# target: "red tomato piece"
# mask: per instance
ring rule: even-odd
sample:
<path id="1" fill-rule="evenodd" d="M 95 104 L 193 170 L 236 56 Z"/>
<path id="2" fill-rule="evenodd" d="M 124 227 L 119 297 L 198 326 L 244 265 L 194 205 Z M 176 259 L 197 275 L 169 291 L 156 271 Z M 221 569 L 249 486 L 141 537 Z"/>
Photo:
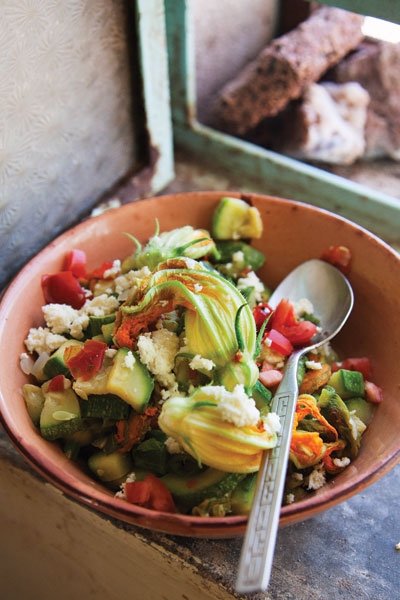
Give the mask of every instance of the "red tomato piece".
<path id="1" fill-rule="evenodd" d="M 51 392 L 57 392 L 64 391 L 64 377 L 61 373 L 51 379 L 49 382 L 48 387 L 48 391 Z"/>
<path id="2" fill-rule="evenodd" d="M 87 276 L 88 280 L 93 278 L 97 279 L 101 279 L 104 278 L 104 274 L 107 270 L 112 268 L 113 264 L 113 262 L 109 261 L 105 261 L 104 263 L 95 269 L 89 274 Z"/>
<path id="3" fill-rule="evenodd" d="M 73 376 L 76 379 L 80 377 L 84 380 L 90 380 L 95 374 L 99 372 L 102 366 L 105 354 L 108 347 L 105 343 L 95 340 L 87 340 L 82 349 L 74 356 L 67 361 L 67 365 Z"/>
<path id="4" fill-rule="evenodd" d="M 287 299 L 282 299 L 277 306 L 271 318 L 271 327 L 278 330 L 281 325 L 292 325 L 296 323 L 296 317 L 293 304 Z"/>
<path id="5" fill-rule="evenodd" d="M 145 506 L 149 503 L 150 499 L 150 484 L 145 480 L 141 481 L 127 482 L 124 487 L 127 501 L 131 503 L 140 505 Z"/>
<path id="6" fill-rule="evenodd" d="M 383 392 L 382 388 L 381 388 L 375 384 L 369 381 L 365 381 L 365 395 L 367 400 L 372 403 L 377 404 L 381 403 L 383 400 Z"/>
<path id="7" fill-rule="evenodd" d="M 125 493 L 128 501 L 145 507 L 164 512 L 176 512 L 176 508 L 171 494 L 167 487 L 156 476 L 149 474 L 143 481 L 135 482 L 129 482 L 125 484 Z"/>
<path id="8" fill-rule="evenodd" d="M 289 356 L 293 351 L 293 346 L 289 339 L 281 333 L 275 329 L 271 329 L 264 338 L 264 342 L 266 341 L 267 345 L 273 350 L 284 356 Z"/>
<path id="9" fill-rule="evenodd" d="M 331 264 L 337 268 L 346 275 L 350 273 L 351 267 L 351 262 L 352 258 L 351 251 L 347 247 L 339 245 L 335 246 L 331 245 L 322 254 L 320 258 L 325 261 Z"/>
<path id="10" fill-rule="evenodd" d="M 271 307 L 266 303 L 258 303 L 253 310 L 253 314 L 256 325 L 257 330 L 260 330 L 265 320 L 268 318 L 272 311 Z"/>
<path id="11" fill-rule="evenodd" d="M 146 480 L 150 480 L 151 490 L 151 508 L 164 512 L 176 512 L 176 509 L 171 493 L 162 481 L 156 477 L 152 475 L 148 475 Z"/>
<path id="12" fill-rule="evenodd" d="M 84 289 L 81 286 L 78 281 L 70 271 L 64 271 L 55 274 L 43 275 L 41 281 L 41 285 L 46 303 L 50 303 L 67 304 L 76 309 L 81 308 L 85 302 L 86 298 Z"/>
<path id="13" fill-rule="evenodd" d="M 283 375 L 281 371 L 274 369 L 270 369 L 272 370 L 262 371 L 259 375 L 259 379 L 263 385 L 264 385 L 268 388 L 272 387 L 276 387 L 281 381 L 283 377 Z"/>
<path id="14" fill-rule="evenodd" d="M 361 357 L 359 358 L 347 358 L 342 361 L 338 362 L 334 362 L 331 367 L 333 373 L 334 372 L 340 369 L 344 369 L 353 371 L 357 371 L 361 372 L 365 379 L 368 380 L 372 378 L 372 365 L 370 359 L 366 357 Z"/>
<path id="15" fill-rule="evenodd" d="M 294 346 L 302 346 L 308 343 L 317 331 L 317 326 L 313 323 L 309 321 L 299 321 L 292 325 L 282 325 L 278 328 L 279 332 L 283 334 Z"/>
<path id="16" fill-rule="evenodd" d="M 75 249 L 67 253 L 64 262 L 63 271 L 71 271 L 73 275 L 77 278 L 86 278 L 86 263 L 87 261 L 86 254 L 83 250 Z"/>

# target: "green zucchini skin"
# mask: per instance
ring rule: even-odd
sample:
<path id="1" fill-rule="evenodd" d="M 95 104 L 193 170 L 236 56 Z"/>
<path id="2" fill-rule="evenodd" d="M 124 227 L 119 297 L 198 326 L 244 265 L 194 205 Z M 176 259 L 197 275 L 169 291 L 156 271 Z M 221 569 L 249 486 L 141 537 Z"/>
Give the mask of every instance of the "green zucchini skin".
<path id="1" fill-rule="evenodd" d="M 161 478 L 161 480 L 171 492 L 175 500 L 186 510 L 188 510 L 197 505 L 207 498 L 214 498 L 221 497 L 231 492 L 246 475 L 239 473 L 229 473 L 210 468 L 207 469 L 195 475 L 178 475 L 170 473 Z"/>

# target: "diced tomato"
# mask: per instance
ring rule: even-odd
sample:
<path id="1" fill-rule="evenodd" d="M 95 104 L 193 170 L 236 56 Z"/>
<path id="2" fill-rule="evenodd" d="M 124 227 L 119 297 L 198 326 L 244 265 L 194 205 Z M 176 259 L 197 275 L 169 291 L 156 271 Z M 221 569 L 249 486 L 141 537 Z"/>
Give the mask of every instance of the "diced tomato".
<path id="1" fill-rule="evenodd" d="M 367 400 L 372 403 L 377 404 L 381 403 L 383 400 L 383 392 L 382 388 L 381 388 L 375 384 L 369 381 L 365 381 L 365 395 Z"/>
<path id="2" fill-rule="evenodd" d="M 61 373 L 51 379 L 48 384 L 48 388 L 47 388 L 49 392 L 57 392 L 64 391 L 64 377 Z"/>
<path id="3" fill-rule="evenodd" d="M 253 310 L 253 314 L 256 325 L 257 330 L 261 329 L 262 326 L 265 320 L 268 318 L 272 311 L 271 307 L 266 303 L 258 303 Z"/>
<path id="4" fill-rule="evenodd" d="M 337 268 L 346 275 L 350 273 L 351 267 L 351 262 L 352 258 L 351 251 L 347 247 L 339 245 L 335 246 L 331 245 L 322 254 L 320 258 L 325 261 L 331 264 Z"/>
<path id="5" fill-rule="evenodd" d="M 67 361 L 67 365 L 72 374 L 75 379 L 80 377 L 84 380 L 90 380 L 95 374 L 99 372 L 102 366 L 105 354 L 108 347 L 105 343 L 95 340 L 87 340 L 78 354 L 74 356 Z"/>
<path id="6" fill-rule="evenodd" d="M 282 325 L 292 325 L 296 323 L 296 317 L 294 309 L 294 305 L 287 299 L 282 299 L 277 306 L 271 318 L 271 328 L 278 329 Z"/>
<path id="7" fill-rule="evenodd" d="M 100 266 L 95 269 L 90 273 L 87 276 L 88 279 L 103 279 L 105 271 L 112 268 L 113 264 L 113 262 L 109 261 L 105 261 Z"/>
<path id="8" fill-rule="evenodd" d="M 77 278 L 86 278 L 86 264 L 87 260 L 85 252 L 79 249 L 74 249 L 67 253 L 64 262 L 63 271 L 70 271 Z"/>
<path id="9" fill-rule="evenodd" d="M 176 512 L 176 508 L 171 494 L 165 485 L 156 477 L 150 474 L 143 481 L 133 482 L 129 482 L 125 484 L 125 491 L 128 502 L 156 510 L 166 512 Z"/>
<path id="10" fill-rule="evenodd" d="M 283 334 L 294 346 L 302 346 L 308 343 L 317 331 L 317 326 L 313 323 L 309 321 L 299 321 L 292 325 L 282 325 L 278 327 L 279 332 Z"/>
<path id="11" fill-rule="evenodd" d="M 76 309 L 81 308 L 85 302 L 86 297 L 85 292 L 74 275 L 69 271 L 65 271 L 54 274 L 42 275 L 41 284 L 46 303 L 50 303 L 67 304 Z"/>
<path id="12" fill-rule="evenodd" d="M 334 362 L 331 367 L 333 373 L 334 372 L 340 369 L 344 369 L 353 371 L 357 371 L 361 372 L 364 378 L 368 380 L 372 378 L 372 365 L 370 359 L 366 357 L 361 357 L 359 358 L 347 358 L 342 361 L 338 362 Z"/>
<path id="13" fill-rule="evenodd" d="M 289 356 L 293 351 L 293 346 L 291 342 L 281 333 L 275 329 L 271 329 L 264 338 L 264 340 L 271 349 L 285 356 Z"/>
<path id="14" fill-rule="evenodd" d="M 281 371 L 275 369 L 271 369 L 266 371 L 261 371 L 259 375 L 259 379 L 263 385 L 264 385 L 268 388 L 275 387 L 281 382 L 283 375 Z"/>
<path id="15" fill-rule="evenodd" d="M 131 503 L 140 505 L 145 506 L 149 503 L 150 499 L 150 486 L 147 480 L 141 481 L 127 482 L 124 487 L 127 500 Z"/>

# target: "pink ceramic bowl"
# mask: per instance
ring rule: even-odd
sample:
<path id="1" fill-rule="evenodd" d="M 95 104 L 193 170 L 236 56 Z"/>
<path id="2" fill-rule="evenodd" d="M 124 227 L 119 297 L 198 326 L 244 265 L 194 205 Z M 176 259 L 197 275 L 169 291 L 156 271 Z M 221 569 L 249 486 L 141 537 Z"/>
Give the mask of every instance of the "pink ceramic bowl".
<path id="1" fill-rule="evenodd" d="M 261 275 L 273 287 L 293 268 L 302 261 L 319 256 L 327 246 L 341 244 L 349 247 L 354 258 L 350 280 L 355 292 L 355 308 L 348 323 L 333 345 L 345 356 L 368 356 L 372 358 L 374 369 L 374 381 L 383 388 L 385 398 L 363 438 L 362 448 L 356 460 L 338 476 L 305 500 L 282 508 L 281 525 L 306 519 L 350 497 L 381 477 L 400 460 L 400 257 L 386 244 L 368 232 L 346 220 L 312 206 L 276 198 L 249 194 L 245 198 L 260 210 L 264 223 L 264 236 L 256 244 L 266 255 L 266 264 Z M 76 464 L 66 459 L 58 446 L 43 440 L 30 422 L 20 390 L 26 378 L 19 368 L 19 355 L 24 350 L 23 341 L 30 327 L 42 325 L 41 307 L 43 300 L 40 284 L 40 274 L 55 272 L 60 269 L 65 253 L 72 248 L 81 248 L 87 252 L 90 268 L 109 258 L 123 257 L 132 251 L 132 244 L 121 232 L 129 231 L 143 241 L 153 233 L 155 218 L 159 219 L 162 231 L 187 224 L 208 229 L 213 210 L 222 195 L 241 195 L 224 192 L 199 192 L 173 195 L 135 202 L 84 222 L 56 239 L 26 265 L 7 290 L 0 307 L 0 345 L 2 372 L 0 384 L 0 408 L 3 425 L 17 448 L 34 468 L 68 495 L 97 510 L 135 525 L 180 535 L 210 537 L 231 537 L 243 534 L 246 523 L 246 517 L 206 518 L 161 513 L 138 507 L 116 498 L 109 491 L 82 472 Z"/>

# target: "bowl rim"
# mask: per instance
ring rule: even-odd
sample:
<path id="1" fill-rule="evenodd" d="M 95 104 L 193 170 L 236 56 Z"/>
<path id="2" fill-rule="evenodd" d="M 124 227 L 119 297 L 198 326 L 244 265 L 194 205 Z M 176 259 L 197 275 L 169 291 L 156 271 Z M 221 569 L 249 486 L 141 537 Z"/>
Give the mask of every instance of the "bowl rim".
<path id="1" fill-rule="evenodd" d="M 244 535 L 247 521 L 247 516 L 205 517 L 167 513 L 144 508 L 119 499 L 105 491 L 101 492 L 85 483 L 74 485 L 54 469 L 48 468 L 46 458 L 42 453 L 27 448 L 7 419 L 7 402 L 0 387 L 0 422 L 15 447 L 33 469 L 71 498 L 89 507 L 109 516 L 123 521 L 129 524 L 174 535 L 213 538 L 228 538 Z M 186 199 L 190 196 L 199 197 L 206 195 L 218 199 L 224 196 L 238 197 L 251 202 L 252 198 L 264 199 L 279 204 L 283 203 L 301 208 L 303 210 L 320 213 L 332 219 L 344 222 L 356 232 L 363 232 L 372 242 L 386 250 L 396 262 L 400 262 L 400 256 L 391 246 L 370 231 L 348 219 L 322 208 L 298 201 L 265 194 L 249 193 L 227 190 L 182 192 L 139 199 L 97 216 L 88 218 L 68 229 L 56 237 L 26 263 L 11 281 L 2 294 L 0 300 L 0 317 L 6 312 L 9 298 L 22 282 L 25 274 L 45 256 L 49 254 L 63 242 L 85 227 L 88 221 L 100 223 L 106 222 L 111 213 L 129 211 L 133 205 L 146 203 L 156 200 L 161 202 Z M 400 444 L 398 449 L 383 459 L 374 471 L 357 478 L 353 485 L 336 483 L 335 487 L 330 489 L 328 499 L 325 493 L 313 494 L 303 500 L 281 507 L 279 526 L 285 526 L 311 517 L 354 495 L 360 490 L 377 481 L 400 462 Z M 328 483 L 325 488 L 330 488 Z"/>

